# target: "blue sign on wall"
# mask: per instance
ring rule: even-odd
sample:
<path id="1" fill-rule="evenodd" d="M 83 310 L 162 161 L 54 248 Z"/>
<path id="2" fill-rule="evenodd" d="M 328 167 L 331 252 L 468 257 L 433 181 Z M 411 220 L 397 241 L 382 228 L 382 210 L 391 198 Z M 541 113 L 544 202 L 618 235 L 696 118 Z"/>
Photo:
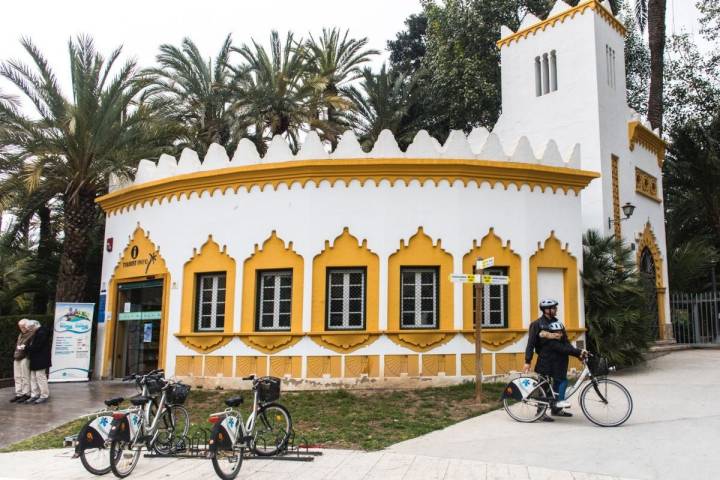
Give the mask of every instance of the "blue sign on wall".
<path id="1" fill-rule="evenodd" d="M 98 312 L 98 314 L 97 319 L 98 323 L 104 323 L 105 319 L 106 294 L 105 293 L 101 293 L 99 297 Z"/>

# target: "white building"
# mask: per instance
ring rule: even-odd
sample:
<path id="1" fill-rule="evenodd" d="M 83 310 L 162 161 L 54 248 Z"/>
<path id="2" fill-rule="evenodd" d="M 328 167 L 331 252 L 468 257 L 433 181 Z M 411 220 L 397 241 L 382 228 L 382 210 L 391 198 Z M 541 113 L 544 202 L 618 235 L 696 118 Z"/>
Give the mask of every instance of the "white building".
<path id="1" fill-rule="evenodd" d="M 203 162 L 189 149 L 178 160 L 164 154 L 157 164 L 142 159 L 133 185 L 117 185 L 98 201 L 107 214 L 102 281 L 105 314 L 99 330 L 98 373 L 105 378 L 163 366 L 168 374 L 188 377 L 197 383 L 233 385 L 250 373 L 290 377 L 295 388 L 345 384 L 369 386 L 403 382 L 455 382 L 474 373 L 473 288 L 449 282 L 451 272 L 471 273 L 477 257 L 496 257 L 494 272 L 511 277 L 508 286 L 486 286 L 483 310 L 484 374 L 500 374 L 522 368 L 527 326 L 538 315 L 537 302 L 544 296 L 560 300 L 560 314 L 573 341 L 583 341 L 584 321 L 581 285 L 582 234 L 588 227 L 617 234 L 634 244 L 645 269 L 656 271 L 659 333 L 664 335 L 668 310 L 661 177 L 664 144 L 625 103 L 623 27 L 598 0 L 588 0 L 573 8 L 559 1 L 545 21 L 527 17 L 517 33 L 505 29 L 498 44 L 502 58 L 503 114 L 492 133 L 477 128 L 467 136 L 455 130 L 441 146 L 422 130 L 404 153 L 389 132 L 383 132 L 370 153 L 363 152 L 353 134 L 347 132 L 330 155 L 312 131 L 296 156 L 281 137 L 275 137 L 263 159 L 248 140 L 241 143 L 231 160 L 221 146 L 212 144 Z M 632 218 L 621 222 L 620 204 L 628 201 L 637 207 Z"/>

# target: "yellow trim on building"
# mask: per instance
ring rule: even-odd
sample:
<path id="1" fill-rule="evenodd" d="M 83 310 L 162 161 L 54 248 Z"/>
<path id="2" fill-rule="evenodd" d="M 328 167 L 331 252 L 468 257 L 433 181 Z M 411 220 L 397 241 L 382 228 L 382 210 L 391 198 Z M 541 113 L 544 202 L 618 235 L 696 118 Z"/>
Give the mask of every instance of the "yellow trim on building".
<path id="1" fill-rule="evenodd" d="M 302 257 L 294 251 L 292 241 L 286 247 L 284 241 L 278 237 L 274 229 L 271 234 L 263 244 L 261 248 L 256 244 L 252 255 L 245 260 L 243 271 L 242 309 L 241 326 L 241 339 L 248 345 L 265 353 L 274 353 L 295 344 L 302 336 L 304 262 Z M 280 270 L 287 269 L 292 270 L 292 278 L 291 325 L 289 331 L 257 331 L 256 324 L 257 270 Z"/>
<path id="2" fill-rule="evenodd" d="M 442 249 L 441 240 L 434 244 L 432 239 L 419 227 L 417 233 L 411 237 L 406 245 L 404 241 L 400 239 L 400 248 L 388 258 L 388 329 L 387 334 L 390 339 L 396 343 L 416 351 L 426 351 L 452 339 L 454 311 L 453 300 L 453 286 L 447 279 L 452 272 L 453 266 L 453 259 L 451 254 Z M 434 329 L 401 329 L 400 315 L 401 305 L 401 284 L 400 271 L 401 267 L 437 267 L 439 288 L 438 309 L 438 326 Z"/>
<path id="3" fill-rule="evenodd" d="M 379 355 L 348 355 L 344 357 L 344 378 L 358 378 L 364 376 L 372 378 L 379 377 L 380 361 Z"/>
<path id="4" fill-rule="evenodd" d="M 661 199 L 658 197 L 657 178 L 641 169 L 636 167 L 635 169 L 636 191 L 639 194 L 656 202 L 660 203 Z"/>
<path id="5" fill-rule="evenodd" d="M 611 171 L 612 191 L 613 213 L 613 220 L 614 234 L 617 239 L 621 239 L 621 217 L 620 210 L 619 187 L 619 158 L 615 155 L 611 155 Z"/>
<path id="6" fill-rule="evenodd" d="M 589 0 L 546 19 L 499 40 L 496 44 L 498 48 L 510 45 L 537 33 L 553 27 L 559 23 L 564 23 L 567 19 L 572 19 L 578 14 L 583 15 L 587 9 L 595 12 L 613 27 L 618 33 L 624 37 L 627 33 L 625 27 L 612 13 L 607 11 L 598 0 Z"/>
<path id="7" fill-rule="evenodd" d="M 349 233 L 349 229 L 345 227 L 342 232 L 333 242 L 332 246 L 326 240 L 324 250 L 313 258 L 312 310 L 311 332 L 315 334 L 322 333 L 322 335 L 312 335 L 311 338 L 317 343 L 339 353 L 349 353 L 378 339 L 379 320 L 379 257 L 367 247 L 367 240 L 360 241 Z M 361 330 L 327 330 L 327 268 L 351 268 L 361 267 L 366 270 L 365 287 L 365 328 Z"/>
<path id="8" fill-rule="evenodd" d="M 182 296 L 181 298 L 180 331 L 174 335 L 185 345 L 199 353 L 209 353 L 231 342 L 233 329 L 236 274 L 236 261 L 228 255 L 226 245 L 221 250 L 218 243 L 209 235 L 207 240 L 202 246 L 199 252 L 193 248 L 193 256 L 184 265 Z M 195 324 L 197 316 L 197 278 L 199 273 L 226 273 L 225 309 L 223 330 L 218 332 L 198 331 Z"/>
<path id="9" fill-rule="evenodd" d="M 261 376 L 266 376 L 268 373 L 268 356 L 237 356 L 236 358 L 235 377 L 246 377 L 250 375 Z"/>
<path id="10" fill-rule="evenodd" d="M 658 166 L 662 169 L 664 161 L 666 148 L 666 143 L 651 130 L 646 127 L 639 121 L 630 121 L 628 124 L 628 129 L 629 149 L 633 152 L 636 145 L 640 145 L 656 155 Z"/>
<path id="11" fill-rule="evenodd" d="M 409 355 L 384 355 L 384 377 L 419 376 L 419 356 L 416 354 L 411 354 Z"/>
<path id="12" fill-rule="evenodd" d="M 486 258 L 495 257 L 495 267 L 507 267 L 510 280 L 508 287 L 508 324 L 506 328 L 484 328 L 482 337 L 483 347 L 492 350 L 499 350 L 519 340 L 524 334 L 522 315 L 522 279 L 521 258 L 511 249 L 509 240 L 504 246 L 501 238 L 496 235 L 492 227 L 487 234 L 483 237 L 478 245 L 477 240 L 473 240 L 473 248 L 463 256 L 463 273 L 472 274 L 478 257 Z M 474 317 L 473 308 L 474 284 L 463 284 L 463 331 L 468 331 L 464 335 L 467 340 L 474 343 Z"/>
<path id="13" fill-rule="evenodd" d="M 572 192 L 578 193 L 595 178 L 599 177 L 599 173 L 561 167 L 498 161 L 453 159 L 396 159 L 311 160 L 250 165 L 178 175 L 127 187 L 105 195 L 96 200 L 108 215 L 158 202 L 190 197 L 193 193 L 199 196 L 206 192 L 213 196 L 217 190 L 223 194 L 229 190 L 236 192 L 242 187 L 249 189 L 255 186 L 264 188 L 268 185 L 275 189 L 282 184 L 289 186 L 297 182 L 304 187 L 311 181 L 317 185 L 323 181 L 335 182 L 357 180 L 364 184 L 369 181 L 377 183 L 387 179 L 392 185 L 401 180 L 406 184 L 413 180 L 438 182 L 444 180 L 452 183 L 458 179 L 466 185 L 471 181 L 479 183 L 486 181 L 493 186 L 499 182 L 506 188 L 510 185 L 550 188 L 554 191 Z"/>
<path id="14" fill-rule="evenodd" d="M 564 298 L 561 306 L 565 323 L 568 330 L 574 330 L 579 328 L 578 313 L 579 308 L 578 287 L 578 276 L 577 261 L 575 257 L 569 253 L 567 243 L 563 249 L 561 242 L 555 236 L 553 230 L 542 246 L 538 243 L 538 249 L 530 259 L 530 306 L 532 310 L 539 304 L 538 291 L 538 269 L 543 268 L 560 269 L 563 274 L 563 282 Z"/>
<path id="15" fill-rule="evenodd" d="M 342 357 L 339 355 L 330 355 L 328 356 L 307 356 L 307 369 L 306 378 L 340 378 L 342 375 Z"/>
<path id="16" fill-rule="evenodd" d="M 636 240 L 637 246 L 637 257 L 636 261 L 638 268 L 640 268 L 643 249 L 647 248 L 652 256 L 655 267 L 655 283 L 657 295 L 658 321 L 658 325 L 660 338 L 666 338 L 665 325 L 666 320 L 665 315 L 665 299 L 666 289 L 663 278 L 663 258 L 650 222 L 648 221 L 645 226 L 642 233 L 638 235 Z"/>
<path id="17" fill-rule="evenodd" d="M 420 374 L 423 376 L 437 376 L 440 374 L 447 376 L 456 376 L 456 354 L 423 354 Z"/>
<path id="18" fill-rule="evenodd" d="M 104 379 L 114 376 L 114 360 L 116 344 L 115 333 L 117 325 L 118 310 L 117 301 L 117 291 L 119 284 L 159 278 L 163 280 L 163 294 L 158 359 L 158 368 L 164 368 L 167 342 L 169 293 L 170 287 L 170 274 L 165 262 L 160 253 L 160 249 L 149 239 L 149 235 L 138 225 L 132 235 L 128 238 L 128 242 L 115 268 L 108 284 L 106 309 L 111 313 L 107 319 L 105 329 L 105 342 L 101 375 Z"/>

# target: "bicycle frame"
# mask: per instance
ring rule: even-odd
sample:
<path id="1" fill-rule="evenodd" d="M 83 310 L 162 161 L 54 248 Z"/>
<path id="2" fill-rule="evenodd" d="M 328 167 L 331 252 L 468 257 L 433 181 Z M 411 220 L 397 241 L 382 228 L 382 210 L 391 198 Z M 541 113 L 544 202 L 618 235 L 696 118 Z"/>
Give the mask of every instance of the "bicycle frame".
<path id="1" fill-rule="evenodd" d="M 254 430 L 257 417 L 257 413 L 259 410 L 259 395 L 256 389 L 253 395 L 253 404 L 252 411 L 244 423 L 241 412 L 230 407 L 221 412 L 214 413 L 210 415 L 222 418 L 221 425 L 231 434 L 233 449 L 237 446 L 242 447 L 250 447 L 245 442 L 249 435 Z M 237 419 L 237 426 L 234 421 L 229 419 Z M 243 441 L 238 446 L 238 440 Z"/>
<path id="2" fill-rule="evenodd" d="M 589 379 L 593 381 L 594 379 L 587 364 L 584 364 L 584 367 L 581 373 L 575 382 L 566 389 L 565 400 L 570 399 L 574 394 L 578 392 L 585 381 Z M 554 399 L 557 395 L 557 391 L 556 393 L 553 387 L 553 382 L 549 381 L 551 377 L 541 376 L 541 381 L 536 385 L 540 387 L 547 385 Z M 603 395 L 596 389 L 598 395 L 604 400 Z"/>

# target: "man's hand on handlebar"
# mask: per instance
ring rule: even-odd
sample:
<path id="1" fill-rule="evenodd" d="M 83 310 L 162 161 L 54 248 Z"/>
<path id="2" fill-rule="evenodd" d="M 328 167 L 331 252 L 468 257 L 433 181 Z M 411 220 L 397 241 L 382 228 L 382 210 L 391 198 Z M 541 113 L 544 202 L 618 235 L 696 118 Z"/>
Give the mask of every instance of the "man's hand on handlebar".
<path id="1" fill-rule="evenodd" d="M 580 358 L 584 360 L 590 357 L 591 355 L 587 350 L 583 349 L 581 351 Z"/>

